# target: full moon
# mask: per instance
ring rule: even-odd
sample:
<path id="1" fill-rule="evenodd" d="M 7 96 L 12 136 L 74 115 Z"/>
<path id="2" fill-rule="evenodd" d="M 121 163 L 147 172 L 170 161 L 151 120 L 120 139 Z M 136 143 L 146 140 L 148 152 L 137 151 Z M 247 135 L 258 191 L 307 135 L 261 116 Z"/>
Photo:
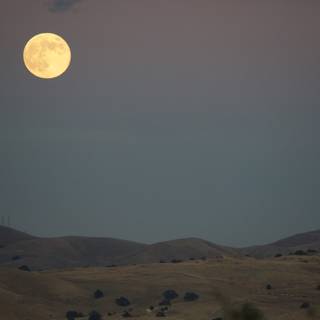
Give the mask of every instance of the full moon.
<path id="1" fill-rule="evenodd" d="M 24 49 L 23 56 L 24 62 L 26 67 L 34 76 L 45 79 L 50 79 L 58 77 L 64 73 L 69 67 L 71 60 L 71 49 L 65 40 L 58 35 L 51 33 L 41 33 L 31 38 L 27 43 Z"/>

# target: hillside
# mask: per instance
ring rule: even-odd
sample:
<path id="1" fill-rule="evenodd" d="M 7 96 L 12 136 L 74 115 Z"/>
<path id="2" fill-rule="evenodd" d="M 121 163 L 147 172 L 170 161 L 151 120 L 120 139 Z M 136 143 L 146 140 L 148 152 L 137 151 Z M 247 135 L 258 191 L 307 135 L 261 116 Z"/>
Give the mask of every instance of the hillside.
<path id="1" fill-rule="evenodd" d="M 154 264 L 108 268 L 84 268 L 39 272 L 25 272 L 12 269 L 0 268 L 0 287 L 1 319 L 18 320 L 24 319 L 41 320 L 46 319 L 63 320 L 67 310 L 75 310 L 85 315 L 94 309 L 101 313 L 105 319 L 122 319 L 123 310 L 133 309 L 130 312 L 134 318 L 145 319 L 155 318 L 162 292 L 170 288 L 180 294 L 166 313 L 169 319 L 198 320 L 211 320 L 222 315 L 222 302 L 234 307 L 248 301 L 258 306 L 265 314 L 268 320 L 309 320 L 308 311 L 300 308 L 302 302 L 308 302 L 317 320 L 317 310 L 320 306 L 320 291 L 316 289 L 320 282 L 320 257 L 301 258 L 297 257 L 288 257 L 275 260 L 257 260 L 249 258 L 236 259 L 232 258 L 206 261 L 192 261 L 176 264 Z M 115 299 L 121 296 L 128 298 L 131 304 L 128 308 L 115 305 Z M 184 302 L 183 295 L 188 291 L 199 294 L 198 301 Z M 105 295 L 100 299 L 94 299 L 93 294 L 99 288 Z M 146 309 L 151 305 L 156 306 L 155 310 L 151 312 Z M 266 284 L 272 284 L 272 289 L 266 290 Z"/>
<path id="2" fill-rule="evenodd" d="M 128 241 L 109 238 L 70 237 L 62 237 L 60 238 L 38 238 L 19 242 L 8 245 L 4 248 L 0 249 L 0 262 L 8 266 L 13 265 L 17 266 L 25 263 L 33 269 L 60 268 L 82 266 L 103 266 L 109 264 L 115 264 L 124 256 L 130 255 L 142 250 L 146 245 Z"/>
<path id="3" fill-rule="evenodd" d="M 234 256 L 238 255 L 237 251 L 231 248 L 220 246 L 201 239 L 193 238 L 173 240 L 149 245 L 123 240 L 108 238 L 72 237 L 44 238 L 37 238 L 26 235 L 24 239 L 21 235 L 20 241 L 12 241 L 0 249 L 0 264 L 7 266 L 19 266 L 23 264 L 27 265 L 35 270 L 44 269 L 73 267 L 90 266 L 123 265 L 133 264 L 166 262 L 174 260 L 182 260 L 212 258 L 219 258 L 223 256 Z M 6 234 L 11 229 L 11 233 L 19 235 L 20 233 L 12 229 L 4 228 Z"/>
<path id="4" fill-rule="evenodd" d="M 0 247 L 4 247 L 10 244 L 13 244 L 22 241 L 28 240 L 35 239 L 35 237 L 28 234 L 8 227 L 2 226 L 0 224 Z"/>
<path id="5" fill-rule="evenodd" d="M 142 251 L 138 252 L 135 256 L 130 257 L 129 261 L 136 263 L 147 263 L 168 262 L 176 260 L 181 260 L 183 261 L 193 259 L 197 260 L 210 258 L 208 259 L 220 258 L 224 256 L 236 256 L 240 254 L 234 249 L 227 247 L 220 246 L 204 240 L 196 238 L 188 238 L 186 239 L 180 239 L 169 241 L 156 243 L 145 247 Z"/>
<path id="6" fill-rule="evenodd" d="M 19 266 L 23 264 L 30 266 L 33 270 L 59 268 L 93 266 L 143 264 L 163 262 L 209 259 L 219 259 L 223 257 L 238 257 L 248 255 L 258 258 L 272 257 L 278 254 L 287 255 L 298 250 L 316 250 L 320 252 L 320 231 L 314 231 L 296 235 L 270 244 L 238 249 L 219 245 L 197 238 L 190 238 L 167 241 L 148 245 L 131 241 L 122 240 L 110 238 L 76 237 L 39 238 L 5 227 L 0 227 L 0 239 L 3 244 L 0 248 L 0 264 L 6 266 Z"/>
<path id="7" fill-rule="evenodd" d="M 254 246 L 241 249 L 240 253 L 250 255 L 258 258 L 271 257 L 278 254 L 288 255 L 287 254 L 296 252 L 298 250 L 308 251 L 309 250 L 317 250 L 320 254 L 320 230 L 315 230 L 317 231 L 313 231 L 294 235 L 284 239 L 279 240 L 270 244 L 263 245 L 259 246 Z"/>

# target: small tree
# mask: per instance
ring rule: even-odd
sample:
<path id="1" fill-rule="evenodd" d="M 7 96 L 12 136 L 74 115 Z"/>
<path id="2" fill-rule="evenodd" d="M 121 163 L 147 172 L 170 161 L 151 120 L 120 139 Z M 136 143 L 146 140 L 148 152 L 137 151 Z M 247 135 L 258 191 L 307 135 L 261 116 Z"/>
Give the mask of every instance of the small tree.
<path id="1" fill-rule="evenodd" d="M 83 317 L 83 314 L 76 311 L 71 310 L 67 312 L 66 315 L 67 320 L 74 320 L 76 318 Z"/>
<path id="2" fill-rule="evenodd" d="M 225 311 L 225 319 L 228 320 L 263 320 L 265 319 L 264 315 L 261 310 L 260 310 L 252 304 L 250 303 L 245 303 L 239 307 L 230 307 L 226 310 Z"/>
<path id="3" fill-rule="evenodd" d="M 102 320 L 102 316 L 96 311 L 94 310 L 90 312 L 88 320 Z"/>
<path id="4" fill-rule="evenodd" d="M 184 296 L 184 301 L 188 302 L 195 301 L 199 299 L 199 295 L 193 292 L 186 292 Z"/>
<path id="5" fill-rule="evenodd" d="M 165 290 L 167 291 L 163 292 L 162 296 L 163 294 L 164 299 L 168 300 L 172 300 L 178 297 L 178 293 L 175 290 L 169 289 L 170 290 Z"/>
<path id="6" fill-rule="evenodd" d="M 97 289 L 94 293 L 94 297 L 95 299 L 99 299 L 104 297 L 104 293 L 99 289 Z"/>
<path id="7" fill-rule="evenodd" d="M 294 253 L 294 255 L 303 256 L 307 255 L 307 252 L 306 252 L 302 250 L 296 250 Z"/>
<path id="8" fill-rule="evenodd" d="M 122 296 L 122 297 L 116 299 L 115 301 L 118 306 L 120 306 L 125 307 L 130 305 L 131 304 L 129 300 L 130 299 L 126 299 L 128 298 Z"/>
<path id="9" fill-rule="evenodd" d="M 30 272 L 31 270 L 28 266 L 24 265 L 23 265 L 18 268 L 18 269 L 22 271 L 25 271 Z"/>

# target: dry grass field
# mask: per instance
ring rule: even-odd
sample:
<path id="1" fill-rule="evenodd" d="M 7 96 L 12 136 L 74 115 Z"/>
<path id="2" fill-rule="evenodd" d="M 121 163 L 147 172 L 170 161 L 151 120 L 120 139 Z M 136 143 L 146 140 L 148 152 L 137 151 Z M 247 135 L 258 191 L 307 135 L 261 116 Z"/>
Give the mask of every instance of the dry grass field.
<path id="1" fill-rule="evenodd" d="M 67 310 L 76 310 L 86 315 L 92 310 L 96 310 L 103 315 L 103 319 L 122 319 L 123 310 L 131 309 L 132 317 L 142 319 L 156 319 L 156 310 L 151 312 L 147 310 L 150 305 L 157 306 L 165 289 L 175 289 L 180 295 L 174 300 L 166 315 L 168 319 L 201 320 L 210 320 L 222 316 L 222 305 L 226 303 L 231 307 L 247 302 L 253 303 L 263 311 L 267 319 L 276 320 L 300 320 L 320 317 L 318 311 L 320 307 L 320 292 L 317 288 L 320 284 L 320 257 L 286 257 L 263 260 L 248 258 L 228 258 L 217 260 L 185 262 L 181 263 L 155 264 L 115 267 L 66 269 L 37 272 L 27 272 L 5 267 L 0 269 L 0 320 L 63 320 Z M 199 294 L 199 300 L 192 302 L 185 302 L 182 297 L 187 290 Z M 132 304 L 127 308 L 116 306 L 115 299 L 121 296 L 127 297 Z M 97 289 L 103 290 L 105 296 L 100 299 L 94 299 L 93 294 Z M 300 309 L 302 302 L 310 303 L 310 309 Z M 271 290 L 265 289 L 268 284 L 272 286 Z"/>

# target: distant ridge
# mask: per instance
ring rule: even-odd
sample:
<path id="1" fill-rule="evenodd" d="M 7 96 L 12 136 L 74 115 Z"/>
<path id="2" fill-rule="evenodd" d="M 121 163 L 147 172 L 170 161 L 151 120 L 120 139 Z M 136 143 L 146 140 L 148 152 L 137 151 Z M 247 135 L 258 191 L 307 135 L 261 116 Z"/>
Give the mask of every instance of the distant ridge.
<path id="1" fill-rule="evenodd" d="M 237 257 L 247 255 L 258 258 L 272 257 L 278 254 L 286 255 L 297 250 L 320 250 L 320 230 L 298 234 L 269 244 L 244 248 L 233 248 L 219 245 L 197 238 L 187 238 L 161 242 L 148 245 L 131 241 L 110 238 L 86 237 L 71 236 L 67 237 L 45 238 L 37 237 L 6 227 L 0 227 L 0 265 L 7 266 L 18 266 L 24 263 L 34 269 L 44 269 L 91 266 L 103 266 L 175 262 L 191 260 L 219 259 L 223 257 Z"/>
<path id="2" fill-rule="evenodd" d="M 30 235 L 26 233 L 19 231 L 16 230 L 12 228 L 4 226 L 0 226 L 0 247 L 3 246 L 16 243 L 20 241 L 35 239 L 36 237 Z"/>
<path id="3" fill-rule="evenodd" d="M 239 250 L 244 254 L 259 258 L 271 257 L 280 254 L 286 255 L 290 253 L 293 253 L 299 250 L 307 251 L 308 250 L 316 250 L 320 252 L 320 230 L 317 230 L 309 232 L 301 233 L 288 237 L 266 245 L 255 246 L 244 248 Z"/>
<path id="4" fill-rule="evenodd" d="M 312 231 L 304 233 L 300 233 L 275 242 L 271 244 L 280 247 L 291 247 L 312 246 L 316 245 L 317 247 L 320 243 L 320 230 L 314 230 L 316 231 Z"/>

